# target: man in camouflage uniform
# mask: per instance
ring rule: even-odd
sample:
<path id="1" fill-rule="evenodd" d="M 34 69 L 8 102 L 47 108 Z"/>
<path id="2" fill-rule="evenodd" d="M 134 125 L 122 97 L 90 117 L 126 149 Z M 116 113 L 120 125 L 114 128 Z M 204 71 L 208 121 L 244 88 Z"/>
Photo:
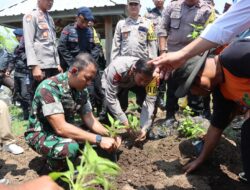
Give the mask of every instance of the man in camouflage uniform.
<path id="1" fill-rule="evenodd" d="M 48 10 L 50 10 L 53 4 L 53 0 L 47 1 L 49 0 L 37 0 L 38 4 L 38 9 L 24 15 L 23 20 L 23 25 L 25 45 L 28 66 L 32 69 L 32 75 L 34 80 L 33 83 L 33 89 L 35 89 L 42 80 L 51 76 L 57 74 L 62 71 L 60 65 L 56 42 L 56 35 L 54 22 L 52 18 L 48 13 Z"/>
<path id="2" fill-rule="evenodd" d="M 30 124 L 25 133 L 25 138 L 30 147 L 47 158 L 52 167 L 56 163 L 60 166 L 65 160 L 66 157 L 73 159 L 77 157 L 80 143 L 87 141 L 93 144 L 97 144 L 101 148 L 108 151 L 112 151 L 120 146 L 121 139 L 107 137 L 108 133 L 106 129 L 99 123 L 93 115 L 86 88 L 95 76 L 96 72 L 96 67 L 95 60 L 88 54 L 84 53 L 80 53 L 75 60 L 68 71 L 45 80 L 38 86 L 32 104 L 31 114 L 29 118 Z M 76 127 L 74 124 L 74 117 L 77 112 L 79 114 L 83 122 L 92 132 L 89 132 L 80 127 Z"/>
<path id="3" fill-rule="evenodd" d="M 205 27 L 207 23 L 211 13 L 211 7 L 206 3 L 201 0 L 174 0 L 176 1 L 171 1 L 169 5 L 164 9 L 163 14 L 163 18 L 160 31 L 158 35 L 160 39 L 159 46 L 161 54 L 165 54 L 164 52 L 171 51 L 169 52 L 177 51 L 188 44 L 193 40 L 189 35 L 193 32 L 194 28 L 189 24 L 201 25 Z M 177 99 L 174 94 L 177 87 L 175 82 L 170 76 L 167 82 L 168 86 L 167 93 L 167 101 L 166 108 L 167 112 L 166 121 L 163 125 L 167 126 L 171 125 L 174 120 L 174 114 L 178 108 Z M 202 97 L 194 96 L 189 94 L 189 104 L 192 109 L 198 114 L 203 110 Z"/>
<path id="4" fill-rule="evenodd" d="M 156 42 L 157 38 L 154 32 L 153 24 L 150 20 L 140 16 L 139 13 L 141 5 L 140 4 L 140 0 L 128 0 L 128 4 L 127 6 L 129 17 L 124 20 L 120 20 L 117 24 L 113 40 L 111 55 L 111 60 L 113 60 L 119 56 L 133 56 L 141 58 L 155 58 L 157 55 L 157 51 Z"/>
<path id="5" fill-rule="evenodd" d="M 81 52 L 90 53 L 97 63 L 102 53 L 102 47 L 101 47 L 99 38 L 96 36 L 94 36 L 95 32 L 94 28 L 88 26 L 89 22 L 95 20 L 90 9 L 86 7 L 80 7 L 77 12 L 76 22 L 68 25 L 64 28 L 61 34 L 59 41 L 58 50 L 60 54 L 62 66 L 66 71 L 74 61 L 75 57 Z M 101 86 L 101 77 L 98 68 L 97 74 L 91 85 L 88 86 L 88 90 L 90 94 L 91 103 L 93 107 L 97 107 L 97 112 L 101 115 L 106 113 L 101 112 L 102 104 L 104 97 L 102 93 Z"/>
<path id="6" fill-rule="evenodd" d="M 15 49 L 13 55 L 13 59 L 10 63 L 8 67 L 7 72 L 10 74 L 11 70 L 15 69 L 14 76 L 15 100 L 20 101 L 23 112 L 23 118 L 24 120 L 28 120 L 30 107 L 31 103 L 30 84 L 30 71 L 27 65 L 27 61 L 25 52 L 25 48 L 23 35 L 23 31 L 21 28 L 17 28 L 12 32 L 16 35 L 16 39 L 17 39 L 19 43 L 17 47 Z"/>
<path id="7" fill-rule="evenodd" d="M 120 56 L 113 60 L 110 64 L 105 70 L 102 79 L 102 87 L 104 90 L 108 108 L 112 115 L 122 123 L 127 126 L 129 125 L 127 117 L 125 113 L 128 106 L 128 90 L 133 91 L 136 95 L 136 101 L 139 106 L 141 110 L 140 121 L 141 133 L 138 138 L 138 140 L 144 140 L 146 136 L 147 131 L 149 130 L 152 123 L 152 119 L 156 98 L 158 82 L 158 78 L 152 76 L 154 69 L 152 66 L 147 64 L 148 60 L 130 56 Z"/>
<path id="8" fill-rule="evenodd" d="M 159 41 L 158 34 L 159 33 L 162 19 L 162 12 L 164 8 L 164 4 L 165 0 L 153 0 L 155 7 L 152 9 L 148 9 L 148 11 L 145 16 L 145 17 L 149 19 L 153 22 L 155 34 L 157 35 L 158 42 Z M 162 80 L 160 80 L 160 86 L 159 84 L 158 94 L 157 98 L 156 105 L 163 110 L 165 110 L 164 95 L 164 94 L 166 90 L 166 81 Z M 159 45 L 157 44 L 158 55 L 160 54 L 159 49 Z"/>

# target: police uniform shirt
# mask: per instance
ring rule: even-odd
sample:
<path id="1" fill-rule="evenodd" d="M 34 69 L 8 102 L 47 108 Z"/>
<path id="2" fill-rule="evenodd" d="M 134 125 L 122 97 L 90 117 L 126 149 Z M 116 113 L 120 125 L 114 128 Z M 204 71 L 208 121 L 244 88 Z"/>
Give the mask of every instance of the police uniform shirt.
<path id="1" fill-rule="evenodd" d="M 187 6 L 185 2 L 183 0 L 179 1 L 173 1 L 164 9 L 163 14 L 163 18 L 160 31 L 159 36 L 167 37 L 167 47 L 169 51 L 176 51 L 180 49 L 185 46 L 193 40 L 191 37 L 187 36 L 193 32 L 193 27 L 189 24 L 201 25 L 205 27 L 205 25 L 211 13 L 211 7 L 206 3 L 201 0 L 195 5 L 191 7 Z"/>
<path id="2" fill-rule="evenodd" d="M 28 66 L 39 65 L 41 69 L 57 68 L 59 64 L 59 58 L 56 45 L 56 35 L 54 22 L 51 16 L 48 15 L 48 12 L 44 12 L 39 9 L 27 14 L 23 17 L 23 25 L 25 44 L 26 53 Z"/>
<path id="3" fill-rule="evenodd" d="M 157 56 L 156 35 L 155 35 L 152 22 L 148 19 L 141 17 L 140 17 L 136 20 L 133 19 L 129 17 L 124 20 L 120 20 L 117 24 L 113 40 L 111 55 L 111 60 L 113 60 L 118 56 L 136 56 L 140 58 L 153 58 Z"/>
<path id="4" fill-rule="evenodd" d="M 127 118 L 120 105 L 117 95 L 122 88 L 126 88 L 128 89 L 137 85 L 134 80 L 134 76 L 130 74 L 130 72 L 134 64 L 138 61 L 139 57 L 125 56 L 120 56 L 113 60 L 110 64 L 104 71 L 102 78 L 102 87 L 104 90 L 108 108 L 115 117 L 122 122 L 126 122 Z M 155 77 L 151 82 L 146 88 L 146 92 L 147 94 L 145 99 L 143 103 L 140 118 L 140 126 L 146 129 L 150 127 L 152 122 L 152 117 L 155 106 L 156 97 L 158 81 Z"/>

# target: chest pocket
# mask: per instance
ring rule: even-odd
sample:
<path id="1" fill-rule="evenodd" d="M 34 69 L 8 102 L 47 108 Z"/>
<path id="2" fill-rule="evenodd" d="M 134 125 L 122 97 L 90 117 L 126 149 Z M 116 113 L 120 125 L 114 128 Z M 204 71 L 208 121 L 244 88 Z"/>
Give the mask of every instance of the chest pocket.
<path id="1" fill-rule="evenodd" d="M 38 30 L 40 38 L 43 39 L 48 39 L 49 37 L 49 27 L 47 23 L 45 22 L 39 22 L 38 25 L 39 32 Z"/>
<path id="2" fill-rule="evenodd" d="M 131 32 L 131 28 L 127 26 L 126 26 L 122 28 L 121 31 L 121 36 L 123 41 L 126 41 L 128 38 Z"/>
<path id="3" fill-rule="evenodd" d="M 173 11 L 170 16 L 171 20 L 170 27 L 175 29 L 179 29 L 181 20 L 181 15 L 180 11 Z"/>

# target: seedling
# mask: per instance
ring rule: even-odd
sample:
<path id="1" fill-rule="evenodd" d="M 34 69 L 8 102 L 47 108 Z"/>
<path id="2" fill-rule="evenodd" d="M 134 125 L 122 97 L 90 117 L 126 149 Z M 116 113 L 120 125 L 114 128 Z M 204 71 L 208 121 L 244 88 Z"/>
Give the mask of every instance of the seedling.
<path id="1" fill-rule="evenodd" d="M 121 131 L 121 130 L 126 128 L 126 126 L 122 125 L 119 120 L 116 120 L 109 115 L 111 114 L 108 114 L 108 118 L 110 123 L 110 126 L 109 126 L 105 124 L 104 125 L 105 129 L 106 127 L 108 131 L 110 137 L 115 137 L 122 132 Z"/>
<path id="2" fill-rule="evenodd" d="M 197 138 L 205 133 L 205 129 L 201 127 L 201 123 L 196 123 L 192 120 L 191 116 L 194 114 L 189 106 L 186 106 L 186 107 L 183 112 L 183 113 L 185 117 L 180 123 L 179 127 L 177 129 L 183 136 L 188 138 L 193 139 Z"/>
<path id="3" fill-rule="evenodd" d="M 135 116 L 131 114 L 128 115 L 129 128 L 132 129 L 133 132 L 138 132 L 140 129 L 139 125 L 140 123 L 139 119 Z"/>
<path id="4" fill-rule="evenodd" d="M 53 172 L 48 175 L 54 180 L 60 179 L 65 182 L 69 184 L 70 190 L 94 190 L 96 185 L 103 186 L 104 190 L 115 189 L 113 184 L 108 180 L 112 179 L 120 173 L 120 167 L 116 164 L 106 159 L 99 157 L 97 154 L 88 142 L 86 142 L 85 147 L 83 153 L 81 150 L 82 156 L 80 165 L 75 168 L 72 162 L 67 158 L 67 163 L 69 170 L 65 172 Z"/>
<path id="5" fill-rule="evenodd" d="M 195 39 L 200 36 L 201 32 L 204 30 L 204 26 L 200 25 L 190 24 L 194 29 L 192 33 L 187 36 L 188 37 L 192 37 L 190 38 Z"/>

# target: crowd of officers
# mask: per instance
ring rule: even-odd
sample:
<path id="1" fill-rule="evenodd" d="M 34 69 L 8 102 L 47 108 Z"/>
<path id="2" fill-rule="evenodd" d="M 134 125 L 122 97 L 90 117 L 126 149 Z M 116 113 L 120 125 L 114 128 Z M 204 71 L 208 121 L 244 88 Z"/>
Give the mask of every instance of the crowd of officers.
<path id="1" fill-rule="evenodd" d="M 200 25 L 204 27 L 213 20 L 213 1 L 195 0 L 172 0 L 164 7 L 164 0 L 153 0 L 155 7 L 147 12 L 145 16 L 140 16 L 139 12 L 141 7 L 140 0 L 127 0 L 128 18 L 118 21 L 114 35 L 111 54 L 111 63 L 106 63 L 102 47 L 94 26 L 94 18 L 90 9 L 84 6 L 78 9 L 75 22 L 64 27 L 58 40 L 56 38 L 55 27 L 52 17 L 47 13 L 53 4 L 53 0 L 38 0 L 38 9 L 26 14 L 23 18 L 23 30 L 18 28 L 14 31 L 19 43 L 12 55 L 2 48 L 0 54 L 0 82 L 13 90 L 15 100 L 20 102 L 26 120 L 29 114 L 30 125 L 25 134 L 26 141 L 34 150 L 48 158 L 49 164 L 53 165 L 55 160 L 75 157 L 78 147 L 78 141 L 88 141 L 99 145 L 103 150 L 114 150 L 120 146 L 120 138 L 107 138 L 107 132 L 94 117 L 91 110 L 96 106 L 100 122 L 106 122 L 108 112 L 124 125 L 129 126 L 125 112 L 128 106 L 128 91 L 136 92 L 136 102 L 139 106 L 141 130 L 138 140 L 144 140 L 151 126 L 155 108 L 167 109 L 165 127 L 174 119 L 175 113 L 178 109 L 177 99 L 174 95 L 176 88 L 175 82 L 170 78 L 167 82 L 167 91 L 165 81 L 153 75 L 154 68 L 148 65 L 147 61 L 165 53 L 179 50 L 193 40 L 190 36 L 194 29 L 192 25 Z M 206 118 L 210 116 L 209 102 L 204 101 L 201 97 L 188 95 L 189 104 L 198 116 L 206 113 Z M 83 133 L 76 128 L 73 129 L 71 121 L 76 112 L 81 115 L 85 124 L 94 133 Z M 14 82 L 9 75 L 15 69 Z M 72 130 L 68 128 L 70 122 Z M 166 90 L 166 98 L 163 97 Z M 81 62 L 84 66 L 79 65 Z"/>

